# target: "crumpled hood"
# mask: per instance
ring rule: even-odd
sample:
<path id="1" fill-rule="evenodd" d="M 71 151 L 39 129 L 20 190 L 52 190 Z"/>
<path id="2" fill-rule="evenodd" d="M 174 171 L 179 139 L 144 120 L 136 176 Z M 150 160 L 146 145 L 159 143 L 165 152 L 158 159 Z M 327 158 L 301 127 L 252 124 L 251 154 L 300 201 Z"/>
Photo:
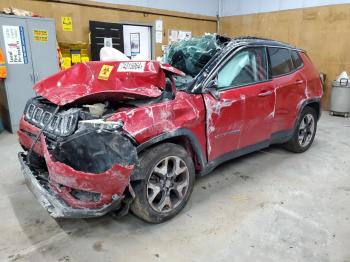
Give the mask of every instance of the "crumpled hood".
<path id="1" fill-rule="evenodd" d="M 110 100 L 116 100 L 137 99 L 159 97 L 166 84 L 166 80 L 165 71 L 169 73 L 184 76 L 184 73 L 168 65 L 153 61 L 136 61 L 114 62 L 99 61 L 99 62 L 80 63 L 66 70 L 55 74 L 37 83 L 33 88 L 36 93 L 58 105 L 63 105 L 78 101 L 86 103 Z"/>

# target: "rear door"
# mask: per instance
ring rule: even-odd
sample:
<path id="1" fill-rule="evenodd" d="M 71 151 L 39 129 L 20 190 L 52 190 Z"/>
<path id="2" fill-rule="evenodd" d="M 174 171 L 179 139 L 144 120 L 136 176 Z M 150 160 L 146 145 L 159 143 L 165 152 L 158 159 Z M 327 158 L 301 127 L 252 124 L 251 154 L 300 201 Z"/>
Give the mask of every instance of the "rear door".
<path id="1" fill-rule="evenodd" d="M 291 129 L 294 124 L 298 110 L 299 104 L 305 98 L 306 82 L 305 78 L 299 69 L 303 67 L 303 63 L 297 51 L 291 50 L 286 48 L 274 47 L 272 48 L 268 48 L 271 66 L 271 71 L 275 87 L 276 99 L 275 120 L 273 126 L 273 131 L 274 133 Z"/>
<path id="2" fill-rule="evenodd" d="M 273 118 L 272 114 L 274 107 L 274 100 L 273 83 L 268 80 L 268 63 L 265 46 L 264 47 L 245 48 L 237 52 L 230 58 L 225 61 L 214 77 L 217 82 L 216 87 L 220 95 L 216 99 L 210 94 L 204 94 L 204 96 L 207 112 L 207 123 L 208 155 L 209 161 L 239 149 L 265 140 L 269 138 L 271 134 L 271 125 Z"/>
<path id="3" fill-rule="evenodd" d="M 122 24 L 93 21 L 89 21 L 89 26 L 90 27 L 91 51 L 92 61 L 100 61 L 100 50 L 104 45 L 105 38 L 112 38 L 112 47 L 124 53 L 123 29 Z"/>

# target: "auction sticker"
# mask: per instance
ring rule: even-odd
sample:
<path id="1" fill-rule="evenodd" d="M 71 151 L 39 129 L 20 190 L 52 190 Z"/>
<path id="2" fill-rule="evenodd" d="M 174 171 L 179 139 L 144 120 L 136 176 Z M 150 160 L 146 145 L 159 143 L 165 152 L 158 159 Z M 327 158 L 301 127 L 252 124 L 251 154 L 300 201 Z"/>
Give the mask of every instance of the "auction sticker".
<path id="1" fill-rule="evenodd" d="M 144 70 L 146 62 L 121 62 L 118 67 L 117 72 L 144 72 Z"/>
<path id="2" fill-rule="evenodd" d="M 3 28 L 3 32 L 5 47 L 7 62 L 9 64 L 28 64 L 28 59 L 25 40 L 24 34 L 24 30 L 23 26 L 13 26 L 3 25 L 2 28 Z"/>
<path id="3" fill-rule="evenodd" d="M 109 65 L 103 65 L 101 69 L 99 74 L 98 79 L 103 80 L 108 80 L 111 73 L 114 67 L 115 66 Z"/>

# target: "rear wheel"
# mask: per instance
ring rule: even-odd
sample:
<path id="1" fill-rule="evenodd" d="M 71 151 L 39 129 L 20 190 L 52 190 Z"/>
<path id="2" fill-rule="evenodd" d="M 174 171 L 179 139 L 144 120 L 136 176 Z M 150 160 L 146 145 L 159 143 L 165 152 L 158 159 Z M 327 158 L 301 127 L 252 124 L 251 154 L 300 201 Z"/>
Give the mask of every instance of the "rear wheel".
<path id="1" fill-rule="evenodd" d="M 170 143 L 166 143 L 157 146 L 143 153 L 140 159 L 140 163 L 139 170 L 145 179 L 139 181 L 134 184 L 135 198 L 131 206 L 131 210 L 135 215 L 144 220 L 151 223 L 160 223 L 172 218 L 180 212 L 186 204 L 192 192 L 195 179 L 195 172 L 193 162 L 185 149 L 178 145 Z"/>
<path id="2" fill-rule="evenodd" d="M 306 107 L 302 112 L 300 118 L 293 135 L 292 139 L 285 145 L 286 149 L 296 153 L 300 153 L 304 152 L 310 148 L 313 142 L 316 133 L 317 125 L 317 115 L 314 109 L 310 107 Z"/>

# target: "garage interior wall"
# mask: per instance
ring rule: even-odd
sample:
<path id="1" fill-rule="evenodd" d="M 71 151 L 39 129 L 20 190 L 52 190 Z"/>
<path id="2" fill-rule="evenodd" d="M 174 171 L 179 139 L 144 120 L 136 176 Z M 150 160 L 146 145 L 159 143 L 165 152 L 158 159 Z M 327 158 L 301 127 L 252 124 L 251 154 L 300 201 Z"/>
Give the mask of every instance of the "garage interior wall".
<path id="1" fill-rule="evenodd" d="M 216 16 L 218 11 L 218 6 L 219 0 L 178 0 L 174 1 L 160 0 L 95 0 L 93 1 L 115 4 L 123 4 L 127 5 L 140 6 L 144 7 L 161 9 L 175 11 L 189 13 L 203 15 L 212 16 Z"/>
<path id="2" fill-rule="evenodd" d="M 208 32 L 215 33 L 217 28 L 215 13 L 220 13 L 220 33 L 230 36 L 250 35 L 270 38 L 283 41 L 300 47 L 307 51 L 317 68 L 327 75 L 327 86 L 323 101 L 324 108 L 328 109 L 329 105 L 331 86 L 331 81 L 341 72 L 345 70 L 350 71 L 350 54 L 348 50 L 348 45 L 350 38 L 347 29 L 350 22 L 350 4 L 343 4 L 346 0 L 329 0 L 325 1 L 311 0 L 286 1 L 280 0 L 266 1 L 222 0 L 208 1 L 200 7 L 195 8 L 197 0 L 188 0 L 186 12 L 170 11 L 169 10 L 181 10 L 179 6 L 182 0 L 174 5 L 169 3 L 160 5 L 153 4 L 161 1 L 148 1 L 136 0 L 132 1 L 116 0 L 104 0 L 92 1 L 70 0 L 45 1 L 33 0 L 1 0 L 0 8 L 11 6 L 32 11 L 46 17 L 51 17 L 55 19 L 56 23 L 57 38 L 59 42 L 75 43 L 79 41 L 89 43 L 89 20 L 108 22 L 129 22 L 154 24 L 157 19 L 163 19 L 163 44 L 156 44 L 156 56 L 162 55 L 161 46 L 168 43 L 168 30 L 172 29 L 188 31 L 192 31 L 194 37 Z M 63 32 L 61 26 L 61 16 L 69 16 L 73 18 L 73 32 Z M 198 15 L 205 13 L 204 9 L 208 9 L 208 2 L 210 2 L 211 16 Z M 135 5 L 139 2 L 142 7 L 118 4 L 128 2 Z M 158 6 L 168 9 L 166 10 L 148 8 L 154 6 Z"/>
<path id="3" fill-rule="evenodd" d="M 244 6 L 251 5 L 251 1 L 245 1 L 222 1 L 221 10 L 225 10 L 224 14 L 232 13 L 233 15 L 220 18 L 220 33 L 230 36 L 238 36 L 249 35 L 270 38 L 283 41 L 297 46 L 307 51 L 308 54 L 319 71 L 327 74 L 327 85 L 323 100 L 323 107 L 328 110 L 331 90 L 331 81 L 335 79 L 341 72 L 345 70 L 350 74 L 350 57 L 349 46 L 350 36 L 348 32 L 350 21 L 350 4 L 331 5 L 308 8 L 301 8 L 290 10 L 283 10 L 272 12 L 258 13 L 264 10 L 257 5 L 254 10 L 245 9 Z M 257 14 L 249 14 L 239 15 L 248 12 L 254 12 Z M 324 3 L 337 2 L 342 1 L 324 1 Z M 238 6 L 234 7 L 232 2 L 236 2 Z M 279 9 L 284 9 L 280 4 Z M 243 2 L 240 6 L 238 2 Z"/>
<path id="4" fill-rule="evenodd" d="M 168 44 L 168 30 L 172 29 L 188 31 L 192 32 L 193 36 L 201 35 L 207 32 L 214 33 L 217 27 L 216 18 L 209 16 L 195 15 L 187 13 L 140 7 L 102 3 L 90 1 L 50 1 L 28 0 L 0 0 L 0 9 L 7 7 L 13 7 L 30 11 L 39 14 L 44 17 L 49 17 L 55 19 L 57 39 L 59 42 L 72 43 L 80 42 L 89 43 L 89 20 L 118 23 L 127 22 L 155 24 L 156 19 L 163 20 L 163 44 L 156 44 L 156 48 L 155 53 L 157 57 L 162 55 L 161 46 Z M 62 31 L 61 20 L 62 16 L 72 17 L 73 21 L 73 32 Z"/>

